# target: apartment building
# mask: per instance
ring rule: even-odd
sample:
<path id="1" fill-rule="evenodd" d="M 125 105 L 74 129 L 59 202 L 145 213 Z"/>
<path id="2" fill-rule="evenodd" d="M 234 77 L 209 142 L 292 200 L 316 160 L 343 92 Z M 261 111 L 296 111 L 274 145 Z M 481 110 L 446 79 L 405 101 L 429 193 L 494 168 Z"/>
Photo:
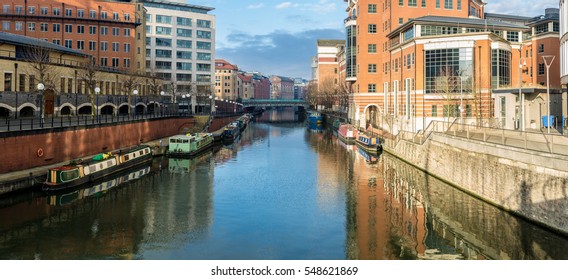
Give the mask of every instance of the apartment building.
<path id="1" fill-rule="evenodd" d="M 566 86 L 568 89 L 568 1 L 564 0 L 560 0 L 559 28 L 560 46 L 560 62 L 561 66 L 560 70 L 561 80 L 561 84 Z M 568 115 L 565 111 L 563 114 L 564 116 Z"/>
<path id="2" fill-rule="evenodd" d="M 534 48 L 534 44 L 541 45 L 546 36 L 536 36 L 536 27 L 544 23 L 532 18 L 520 18 L 495 15 L 485 18 L 483 1 L 473 0 L 409 0 L 391 1 L 362 0 L 348 2 L 348 16 L 344 21 L 347 33 L 347 42 L 345 52 L 345 75 L 350 87 L 349 118 L 363 128 L 380 128 L 395 132 L 400 130 L 417 131 L 425 129 L 432 120 L 452 121 L 457 118 L 468 124 L 514 127 L 520 118 L 509 113 L 509 99 L 495 101 L 495 93 L 502 89 L 511 93 L 518 83 L 520 74 L 521 80 L 542 86 L 539 75 L 530 76 L 531 70 L 519 71 L 520 53 L 533 53 L 534 61 L 526 61 L 534 73 L 538 66 L 538 49 Z M 535 89 L 533 98 L 542 97 L 542 91 Z M 533 119 L 538 124 L 535 116 L 531 120 L 525 115 L 527 127 Z"/>
<path id="3" fill-rule="evenodd" d="M 217 99 L 232 100 L 237 100 L 237 82 L 238 66 L 230 63 L 225 60 L 221 59 L 215 59 L 215 96 Z"/>
<path id="4" fill-rule="evenodd" d="M 254 85 L 252 81 L 252 77 L 251 76 L 247 76 L 244 72 L 242 72 L 237 73 L 237 89 L 236 87 L 237 95 L 237 99 L 250 99 L 254 97 Z"/>
<path id="5" fill-rule="evenodd" d="M 144 41 L 143 22 L 144 10 L 141 4 L 137 4 L 136 1 L 116 1 L 94 0 L 83 1 L 75 0 L 14 0 L 1 4 L 0 17 L 2 24 L 1 31 L 40 39 L 88 54 L 97 65 L 117 69 L 123 71 L 139 71 L 144 72 Z"/>
<path id="6" fill-rule="evenodd" d="M 246 75 L 251 77 L 253 86 L 254 93 L 253 97 L 256 99 L 270 99 L 271 91 L 271 86 L 270 79 L 267 77 L 258 72 L 247 72 Z"/>
<path id="7" fill-rule="evenodd" d="M 294 80 L 290 78 L 286 77 L 274 75 L 270 77 L 271 89 L 271 99 L 294 99 Z"/>
<path id="8" fill-rule="evenodd" d="M 150 74 L 166 81 L 166 91 L 175 96 L 190 95 L 194 104 L 197 96 L 203 98 L 212 94 L 213 88 L 213 77 L 215 73 L 214 59 L 215 55 L 215 16 L 209 13 L 215 8 L 188 4 L 183 1 L 140 0 L 147 11 L 145 19 L 146 25 L 146 71 Z"/>

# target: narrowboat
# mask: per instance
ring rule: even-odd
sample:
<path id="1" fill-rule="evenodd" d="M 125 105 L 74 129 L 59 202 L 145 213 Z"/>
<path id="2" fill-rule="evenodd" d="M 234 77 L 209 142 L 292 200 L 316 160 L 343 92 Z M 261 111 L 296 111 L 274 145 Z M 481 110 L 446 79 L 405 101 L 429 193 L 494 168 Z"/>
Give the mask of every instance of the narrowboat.
<path id="1" fill-rule="evenodd" d="M 379 138 L 376 136 L 371 136 L 365 133 L 358 133 L 358 135 L 355 141 L 355 142 L 358 146 L 364 150 L 369 153 L 378 153 L 382 151 L 382 145 Z"/>
<path id="2" fill-rule="evenodd" d="M 225 128 L 221 135 L 221 140 L 226 141 L 234 141 L 239 135 L 241 130 L 239 124 L 235 122 L 233 122 L 225 127 Z"/>
<path id="3" fill-rule="evenodd" d="M 322 124 L 323 122 L 323 117 L 321 114 L 321 113 L 314 111 L 310 112 L 309 111 L 308 122 L 315 124 Z"/>
<path id="4" fill-rule="evenodd" d="M 214 141 L 212 134 L 208 133 L 197 133 L 195 134 L 177 135 L 169 138 L 169 142 L 168 149 L 166 155 L 170 157 L 190 157 L 196 155 L 201 152 L 212 146 Z"/>
<path id="5" fill-rule="evenodd" d="M 152 159 L 152 152 L 150 147 L 146 145 L 141 145 L 128 150 L 114 154 L 110 152 L 108 153 L 99 154 L 88 160 L 83 161 L 79 160 L 75 160 L 68 164 L 61 166 L 49 169 L 47 174 L 47 178 L 42 187 L 43 190 L 50 191 L 54 191 L 78 186 L 104 177 L 143 163 Z"/>
<path id="6" fill-rule="evenodd" d="M 343 142 L 347 144 L 353 144 L 357 138 L 358 134 L 358 130 L 353 126 L 349 124 L 341 124 L 338 129 L 338 138 Z"/>

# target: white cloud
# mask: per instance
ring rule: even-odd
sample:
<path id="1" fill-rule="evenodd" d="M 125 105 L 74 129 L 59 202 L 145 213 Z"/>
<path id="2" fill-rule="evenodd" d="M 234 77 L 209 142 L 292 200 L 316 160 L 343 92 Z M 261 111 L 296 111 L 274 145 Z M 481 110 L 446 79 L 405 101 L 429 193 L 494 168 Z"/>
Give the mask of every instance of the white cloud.
<path id="1" fill-rule="evenodd" d="M 559 8 L 559 0 L 540 0 L 536 1 L 516 0 L 491 0 L 486 7 L 486 12 L 493 13 L 498 13 L 515 15 L 526 16 L 534 16 L 543 15 L 546 8 Z"/>
<path id="2" fill-rule="evenodd" d="M 265 5 L 262 3 L 258 3 L 256 4 L 252 4 L 247 7 L 249 9 L 258 9 L 263 7 Z"/>
<path id="3" fill-rule="evenodd" d="M 279 4 L 275 7 L 278 9 L 283 9 L 287 8 L 298 7 L 299 5 L 295 3 L 289 2 L 283 2 Z"/>

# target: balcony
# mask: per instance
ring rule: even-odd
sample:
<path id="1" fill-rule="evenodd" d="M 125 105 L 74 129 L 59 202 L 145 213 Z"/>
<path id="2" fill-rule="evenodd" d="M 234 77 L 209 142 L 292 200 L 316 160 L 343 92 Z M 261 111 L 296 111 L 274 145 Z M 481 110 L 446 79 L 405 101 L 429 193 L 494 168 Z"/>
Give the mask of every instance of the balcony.
<path id="1" fill-rule="evenodd" d="M 344 21 L 345 27 L 350 26 L 356 25 L 356 18 L 358 17 L 354 16 L 350 16 L 344 19 Z"/>

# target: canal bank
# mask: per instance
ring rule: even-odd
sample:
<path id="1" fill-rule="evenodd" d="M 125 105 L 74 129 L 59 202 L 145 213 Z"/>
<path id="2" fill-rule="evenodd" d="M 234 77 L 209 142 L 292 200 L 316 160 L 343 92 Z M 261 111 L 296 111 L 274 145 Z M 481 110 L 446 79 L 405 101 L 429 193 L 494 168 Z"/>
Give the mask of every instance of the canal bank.
<path id="1" fill-rule="evenodd" d="M 229 115 L 210 118 L 209 116 L 202 116 L 178 118 L 174 117 L 155 120 L 132 121 L 125 123 L 66 127 L 49 129 L 25 131 L 7 132 L 0 142 L 0 152 L 3 156 L 3 163 L 0 167 L 0 195 L 7 194 L 32 188 L 38 184 L 45 181 L 48 169 L 61 165 L 69 160 L 80 159 L 88 159 L 97 154 L 104 152 L 114 151 L 141 144 L 152 146 L 154 155 L 164 155 L 169 137 L 179 133 L 185 133 L 205 130 L 209 132 L 218 131 L 241 115 Z"/>
<path id="2" fill-rule="evenodd" d="M 422 134 L 401 133 L 394 137 L 385 139 L 384 151 L 398 158 L 459 189 L 500 208 L 530 220 L 564 235 L 568 235 L 568 187 L 566 179 L 568 175 L 568 156 L 539 152 L 454 136 L 447 131 L 443 132 L 432 131 Z"/>

